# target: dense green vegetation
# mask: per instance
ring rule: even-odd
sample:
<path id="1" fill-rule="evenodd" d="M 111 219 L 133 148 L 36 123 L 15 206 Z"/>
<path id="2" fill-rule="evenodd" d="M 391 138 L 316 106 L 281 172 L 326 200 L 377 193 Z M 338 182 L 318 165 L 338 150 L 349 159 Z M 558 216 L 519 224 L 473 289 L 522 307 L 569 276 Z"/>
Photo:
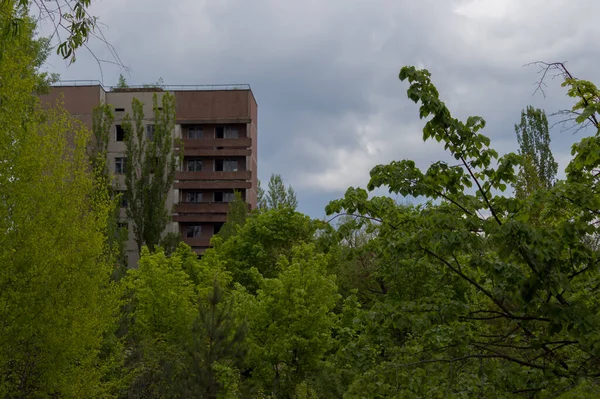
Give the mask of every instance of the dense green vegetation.
<path id="1" fill-rule="evenodd" d="M 49 111 L 41 108 L 35 94 L 48 85 L 48 76 L 37 71 L 47 53 L 47 40 L 33 40 L 33 24 L 25 18 L 19 35 L 1 36 L 4 57 L 0 57 L 0 346 L 0 396 L 19 398 L 300 398 L 596 397 L 600 395 L 600 309 L 597 231 L 599 209 L 600 127 L 596 118 L 600 110 L 600 92 L 591 82 L 573 79 L 562 64 L 547 65 L 565 73 L 564 85 L 575 102 L 572 110 L 578 121 L 596 129 L 574 146 L 564 180 L 556 180 L 557 167 L 550 152 L 547 122 L 543 111 L 528 108 L 515 128 L 521 152 L 500 156 L 481 132 L 486 122 L 478 117 L 456 120 L 440 98 L 427 70 L 403 67 L 399 78 L 408 83 L 407 97 L 419 105 L 419 116 L 427 120 L 422 138 L 442 142 L 459 165 L 438 162 L 421 172 L 410 159 L 374 167 L 366 189 L 350 187 L 344 197 L 327 205 L 331 222 L 317 221 L 296 211 L 296 193 L 274 174 L 257 210 L 250 212 L 239 196 L 230 206 L 230 218 L 201 260 L 184 243 L 170 249 L 157 244 L 163 220 L 139 221 L 154 226 L 139 233 L 141 256 L 137 269 L 122 271 L 122 242 L 116 229 L 115 196 L 104 160 L 112 113 L 108 107 L 96 110 L 94 132 L 89 132 L 58 106 Z M 138 111 L 128 129 L 128 140 L 135 140 L 141 161 L 154 159 L 173 122 L 167 111 L 159 121 L 151 144 L 145 141 Z M 368 195 L 382 186 L 391 193 L 424 198 L 423 205 L 399 205 L 390 198 Z M 162 185 L 172 163 L 170 150 L 159 160 L 161 173 L 151 194 L 163 202 Z M 13 12 L 0 13 L 1 23 L 10 25 Z M 146 174 L 134 177 L 141 183 L 150 183 L 150 165 Z M 128 194 L 144 202 L 143 189 Z"/>

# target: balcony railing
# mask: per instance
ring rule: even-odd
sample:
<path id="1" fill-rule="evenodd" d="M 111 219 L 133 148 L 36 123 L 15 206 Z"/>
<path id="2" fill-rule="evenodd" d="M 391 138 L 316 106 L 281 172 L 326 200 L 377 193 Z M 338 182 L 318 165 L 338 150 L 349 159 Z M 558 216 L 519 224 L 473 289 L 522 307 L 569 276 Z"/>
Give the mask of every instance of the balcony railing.
<path id="1" fill-rule="evenodd" d="M 176 173 L 175 179 L 180 181 L 191 180 L 251 180 L 251 171 L 202 171 L 196 172 L 180 171 Z"/>
<path id="2" fill-rule="evenodd" d="M 193 148 L 203 148 L 226 147 L 244 147 L 246 148 L 252 146 L 252 141 L 250 137 L 242 137 L 240 138 L 213 138 L 191 139 L 184 138 L 183 141 L 184 145 L 184 149 Z"/>
<path id="3" fill-rule="evenodd" d="M 212 157 L 235 156 L 251 156 L 251 149 L 231 148 L 225 147 L 221 149 L 205 148 L 193 148 L 184 147 L 184 156 L 208 156 Z"/>
<path id="4" fill-rule="evenodd" d="M 179 189 L 244 189 L 248 189 L 252 188 L 252 182 L 248 181 L 213 181 L 209 180 L 205 181 L 200 181 L 189 180 L 185 181 L 174 182 L 174 188 Z"/>
<path id="5" fill-rule="evenodd" d="M 186 202 L 182 203 L 179 203 L 174 206 L 174 212 L 179 214 L 186 213 L 184 214 L 193 213 L 227 213 L 229 209 L 229 204 L 221 202 L 215 202 L 197 203 Z"/>
<path id="6" fill-rule="evenodd" d="M 223 213 L 201 213 L 197 214 L 174 214 L 171 219 L 175 222 L 197 223 L 210 222 L 226 222 L 227 214 Z"/>

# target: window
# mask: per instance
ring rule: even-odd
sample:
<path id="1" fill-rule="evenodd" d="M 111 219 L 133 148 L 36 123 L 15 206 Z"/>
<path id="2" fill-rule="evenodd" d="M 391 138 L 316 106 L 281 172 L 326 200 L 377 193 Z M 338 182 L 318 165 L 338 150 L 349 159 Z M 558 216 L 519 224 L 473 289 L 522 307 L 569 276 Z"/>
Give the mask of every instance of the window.
<path id="1" fill-rule="evenodd" d="M 128 202 L 126 194 L 127 192 L 123 190 L 120 190 L 116 192 L 120 195 L 119 201 L 120 199 L 120 207 L 126 208 L 127 206 L 128 208 Z"/>
<path id="2" fill-rule="evenodd" d="M 221 171 L 234 172 L 238 170 L 238 162 L 235 160 L 231 160 L 227 159 L 223 160 L 218 159 L 216 160 L 215 161 L 215 171 Z"/>
<path id="3" fill-rule="evenodd" d="M 223 202 L 223 192 L 215 192 L 214 195 L 214 202 Z"/>
<path id="4" fill-rule="evenodd" d="M 126 171 L 126 158 L 124 157 L 116 157 L 115 160 L 115 174 L 124 174 Z"/>
<path id="5" fill-rule="evenodd" d="M 231 139 L 238 138 L 238 129 L 233 127 L 231 127 L 217 126 L 215 132 L 215 137 L 218 138 L 222 138 Z"/>
<path id="6" fill-rule="evenodd" d="M 150 124 L 146 125 L 146 138 L 150 141 L 152 141 L 154 137 L 154 126 L 153 124 Z"/>
<path id="7" fill-rule="evenodd" d="M 223 163 L 223 170 L 226 171 L 231 171 L 236 172 L 238 169 L 238 162 L 235 160 L 225 160 Z"/>
<path id="8" fill-rule="evenodd" d="M 230 128 L 226 128 L 224 134 L 224 138 L 229 139 L 237 139 L 238 137 L 238 132 L 237 128 L 233 128 L 229 127 Z"/>
<path id="9" fill-rule="evenodd" d="M 202 201 L 202 192 L 197 192 L 191 191 L 193 192 L 187 192 L 187 194 L 186 198 L 187 202 L 198 203 Z"/>
<path id="10" fill-rule="evenodd" d="M 117 142 L 121 142 L 124 141 L 125 135 L 125 131 L 121 125 L 116 125 L 116 140 Z"/>
<path id="11" fill-rule="evenodd" d="M 115 112 L 123 112 L 126 110 L 123 108 L 115 108 Z"/>
<path id="12" fill-rule="evenodd" d="M 201 126 L 193 126 L 188 129 L 188 139 L 201 139 L 203 136 L 203 130 Z"/>
<path id="13" fill-rule="evenodd" d="M 186 237 L 189 238 L 196 238 L 200 237 L 201 233 L 201 226 L 197 225 L 188 225 L 186 229 Z"/>
<path id="14" fill-rule="evenodd" d="M 187 166 L 186 170 L 190 172 L 198 172 L 202 170 L 202 160 L 198 159 L 188 159 L 187 162 Z"/>
<path id="15" fill-rule="evenodd" d="M 227 193 L 223 193 L 223 202 L 232 202 L 235 198 L 235 196 L 233 192 L 225 192 Z"/>
<path id="16" fill-rule="evenodd" d="M 215 223 L 214 226 L 214 234 L 220 233 L 219 232 L 223 226 L 225 224 L 223 223 Z"/>

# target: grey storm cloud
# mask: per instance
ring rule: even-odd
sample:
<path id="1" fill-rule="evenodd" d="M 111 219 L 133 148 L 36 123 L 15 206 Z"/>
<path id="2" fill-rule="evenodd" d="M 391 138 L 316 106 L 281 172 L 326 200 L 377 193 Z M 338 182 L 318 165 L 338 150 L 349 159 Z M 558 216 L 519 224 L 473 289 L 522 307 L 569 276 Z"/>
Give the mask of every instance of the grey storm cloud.
<path id="1" fill-rule="evenodd" d="M 546 109 L 549 114 L 571 104 L 558 81 L 548 80 L 547 97 L 534 93 L 538 69 L 522 65 L 536 60 L 566 61 L 576 76 L 597 81 L 599 55 L 595 45 L 600 38 L 596 17 L 600 11 L 600 2 L 589 0 L 423 0 L 419 1 L 371 0 L 257 0 L 253 1 L 231 0 L 210 1 L 98 0 L 92 10 L 105 25 L 104 34 L 131 70 L 128 80 L 133 84 L 153 82 L 161 76 L 166 84 L 250 83 L 259 103 L 259 177 L 265 182 L 271 173 L 279 173 L 298 191 L 301 211 L 320 217 L 327 202 L 342 195 L 348 186 L 365 186 L 372 166 L 396 159 L 412 158 L 424 169 L 433 161 L 448 158 L 438 143 L 423 143 L 417 106 L 405 98 L 406 84 L 398 81 L 399 68 L 407 64 L 429 69 L 444 101 L 456 116 L 482 115 L 489 123 L 485 131 L 500 153 L 517 149 L 513 127 L 521 109 L 530 104 Z M 102 64 L 102 74 L 93 56 L 81 51 L 75 64 L 68 67 L 56 57 L 49 60 L 48 69 L 60 73 L 64 79 L 100 79 L 108 86 L 115 83 L 121 70 L 112 64 Z M 582 137 L 553 129 L 553 150 L 564 168 L 571 143 Z M 110 54 L 98 40 L 90 45 L 96 57 L 110 60 Z"/>

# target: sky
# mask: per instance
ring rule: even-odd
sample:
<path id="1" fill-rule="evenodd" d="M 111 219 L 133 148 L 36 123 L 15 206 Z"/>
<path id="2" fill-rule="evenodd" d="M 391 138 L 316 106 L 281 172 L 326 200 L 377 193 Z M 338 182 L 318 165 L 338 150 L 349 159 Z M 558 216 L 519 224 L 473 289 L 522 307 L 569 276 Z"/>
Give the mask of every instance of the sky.
<path id="1" fill-rule="evenodd" d="M 537 66 L 524 66 L 534 61 L 565 62 L 574 76 L 599 83 L 600 43 L 600 2 L 591 0 L 174 0 L 93 0 L 91 13 L 98 17 L 102 32 L 128 70 L 100 60 L 115 61 L 104 43 L 92 39 L 89 51 L 81 50 L 71 66 L 54 54 L 48 61 L 46 70 L 59 73 L 62 79 L 100 80 L 106 86 L 115 85 L 121 72 L 131 85 L 156 82 L 161 77 L 165 84 L 250 84 L 259 106 L 258 127 L 258 176 L 265 184 L 272 173 L 280 174 L 298 193 L 299 210 L 313 217 L 324 218 L 327 202 L 342 197 L 348 187 L 366 187 L 372 167 L 395 160 L 412 159 L 424 170 L 435 161 L 449 159 L 441 143 L 422 141 L 423 121 L 418 118 L 418 106 L 406 98 L 407 83 L 398 80 L 399 69 L 406 64 L 429 70 L 441 96 L 455 117 L 482 116 L 488 123 L 483 133 L 492 138 L 492 145 L 500 154 L 518 150 L 514 126 L 527 104 L 544 109 L 550 114 L 573 105 L 559 79 L 548 79 L 545 96 L 535 90 L 539 76 Z M 565 131 L 559 126 L 551 128 L 552 149 L 559 164 L 559 177 L 570 158 L 570 145 L 592 132 Z M 42 25 L 42 34 L 51 27 Z M 551 124 L 559 119 L 550 116 Z"/>

